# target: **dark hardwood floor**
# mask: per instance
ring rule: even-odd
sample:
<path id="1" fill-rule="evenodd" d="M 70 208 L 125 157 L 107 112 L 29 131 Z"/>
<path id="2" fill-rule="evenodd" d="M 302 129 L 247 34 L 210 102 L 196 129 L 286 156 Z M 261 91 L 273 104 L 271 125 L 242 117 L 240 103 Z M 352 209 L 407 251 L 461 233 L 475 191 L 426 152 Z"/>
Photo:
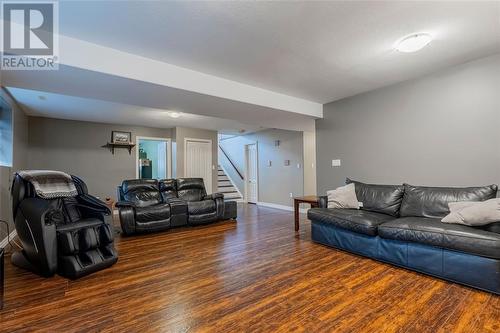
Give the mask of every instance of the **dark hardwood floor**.
<path id="1" fill-rule="evenodd" d="M 118 263 L 111 268 L 75 281 L 57 277 L 45 279 L 12 266 L 6 257 L 5 305 L 0 314 L 0 332 L 79 332 L 318 332 L 500 332 L 500 297 L 322 246 L 311 242 L 309 222 L 302 217 L 300 233 L 294 234 L 293 213 L 267 208 L 243 205 L 240 209 L 238 222 L 222 222 L 211 226 L 174 230 L 158 234 L 116 239 L 120 258 Z"/>

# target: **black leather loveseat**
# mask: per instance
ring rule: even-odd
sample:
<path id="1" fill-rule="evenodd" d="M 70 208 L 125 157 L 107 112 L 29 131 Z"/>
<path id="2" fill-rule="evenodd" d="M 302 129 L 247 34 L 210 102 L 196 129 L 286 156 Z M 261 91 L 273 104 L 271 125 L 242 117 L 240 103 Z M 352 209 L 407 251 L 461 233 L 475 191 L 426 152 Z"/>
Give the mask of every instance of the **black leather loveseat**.
<path id="1" fill-rule="evenodd" d="M 224 197 L 222 193 L 207 195 L 202 178 L 180 178 L 159 180 L 153 179 L 142 179 L 126 180 L 119 186 L 117 194 L 119 201 L 116 205 L 119 210 L 120 221 L 123 232 L 127 235 L 165 230 L 173 227 L 206 224 L 226 219 L 236 218 L 236 210 L 232 208 L 234 203 L 224 201 Z"/>
<path id="2" fill-rule="evenodd" d="M 357 198 L 364 206 L 360 209 L 327 209 L 327 197 L 320 197 L 320 207 L 308 210 L 308 217 L 312 222 L 312 238 L 315 242 L 345 250 L 452 281 L 500 294 L 500 221 L 481 227 L 471 227 L 463 225 L 442 223 L 440 220 L 449 213 L 448 203 L 460 201 L 482 201 L 495 198 L 497 193 L 497 185 L 463 188 L 426 187 L 407 185 L 376 185 L 354 182 Z"/>

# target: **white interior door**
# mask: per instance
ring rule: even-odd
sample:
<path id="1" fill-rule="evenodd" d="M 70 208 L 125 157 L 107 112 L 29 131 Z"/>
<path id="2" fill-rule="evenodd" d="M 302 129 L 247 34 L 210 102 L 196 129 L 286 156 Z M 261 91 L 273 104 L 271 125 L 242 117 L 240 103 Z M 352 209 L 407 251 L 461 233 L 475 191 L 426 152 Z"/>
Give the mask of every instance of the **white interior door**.
<path id="1" fill-rule="evenodd" d="M 203 178 L 207 194 L 212 193 L 212 145 L 211 141 L 203 141 L 192 139 L 185 139 L 185 170 L 184 177 L 189 178 Z"/>
<path id="2" fill-rule="evenodd" d="M 246 191 L 246 201 L 250 203 L 258 203 L 258 172 L 257 149 L 257 144 L 250 144 L 245 146 L 246 164 L 245 193 Z"/>

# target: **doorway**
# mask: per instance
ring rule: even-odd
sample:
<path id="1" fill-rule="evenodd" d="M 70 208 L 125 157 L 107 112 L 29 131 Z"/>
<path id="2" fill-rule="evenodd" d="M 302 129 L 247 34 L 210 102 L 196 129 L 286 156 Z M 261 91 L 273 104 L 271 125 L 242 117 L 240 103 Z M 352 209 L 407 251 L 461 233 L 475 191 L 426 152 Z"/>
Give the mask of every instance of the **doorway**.
<path id="1" fill-rule="evenodd" d="M 197 139 L 185 138 L 184 143 L 185 148 L 184 165 L 184 177 L 189 178 L 203 178 L 207 194 L 212 193 L 212 141 L 210 140 Z"/>
<path id="2" fill-rule="evenodd" d="M 171 156 L 170 139 L 165 138 L 143 137 L 138 136 L 136 139 L 137 150 L 136 148 L 136 178 L 141 179 L 165 179 L 171 177 Z"/>
<path id="3" fill-rule="evenodd" d="M 258 204 L 258 154 L 257 143 L 245 145 L 245 198 L 247 203 L 251 203 Z"/>

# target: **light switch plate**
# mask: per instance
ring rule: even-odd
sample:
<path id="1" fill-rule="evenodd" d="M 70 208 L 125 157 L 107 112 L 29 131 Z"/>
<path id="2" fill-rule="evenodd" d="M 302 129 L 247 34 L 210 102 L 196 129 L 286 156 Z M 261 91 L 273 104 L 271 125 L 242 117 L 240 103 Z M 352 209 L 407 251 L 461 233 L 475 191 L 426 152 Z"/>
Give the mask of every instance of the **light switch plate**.
<path id="1" fill-rule="evenodd" d="M 334 159 L 336 160 L 332 160 L 332 167 L 337 167 L 341 166 L 341 160 L 339 159 Z"/>

